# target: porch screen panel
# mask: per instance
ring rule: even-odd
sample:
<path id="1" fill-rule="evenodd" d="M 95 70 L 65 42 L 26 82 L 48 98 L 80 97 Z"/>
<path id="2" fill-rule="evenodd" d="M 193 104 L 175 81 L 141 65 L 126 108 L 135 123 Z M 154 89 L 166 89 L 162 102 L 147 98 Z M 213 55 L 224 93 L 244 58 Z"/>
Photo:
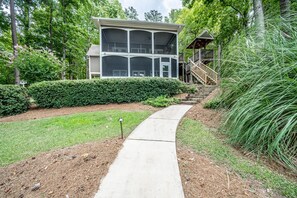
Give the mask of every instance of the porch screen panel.
<path id="1" fill-rule="evenodd" d="M 156 77 L 160 77 L 160 58 L 155 58 L 154 61 L 154 76 Z"/>
<path id="2" fill-rule="evenodd" d="M 127 31 L 118 29 L 102 29 L 102 36 L 101 34 L 102 42 L 102 51 L 105 52 L 113 52 L 126 53 L 128 52 L 127 37 Z"/>
<path id="3" fill-rule="evenodd" d="M 136 31 L 130 31 L 130 53 L 138 53 L 151 54 L 152 52 L 152 33 L 150 32 L 138 30 L 134 30 Z"/>
<path id="4" fill-rule="evenodd" d="M 176 34 L 164 32 L 156 32 L 158 33 L 154 33 L 154 53 L 157 54 L 167 54 L 176 55 L 177 53 L 177 38 Z"/>
<path id="5" fill-rule="evenodd" d="M 152 60 L 151 58 L 143 57 L 134 57 L 130 59 L 130 68 L 131 74 L 130 72 L 131 77 L 145 77 L 152 76 Z"/>
<path id="6" fill-rule="evenodd" d="M 128 76 L 128 58 L 119 56 L 106 56 L 102 58 L 102 76 L 107 77 L 123 77 Z"/>
<path id="7" fill-rule="evenodd" d="M 177 60 L 172 58 L 171 61 L 171 76 L 174 78 L 178 77 L 177 76 Z"/>

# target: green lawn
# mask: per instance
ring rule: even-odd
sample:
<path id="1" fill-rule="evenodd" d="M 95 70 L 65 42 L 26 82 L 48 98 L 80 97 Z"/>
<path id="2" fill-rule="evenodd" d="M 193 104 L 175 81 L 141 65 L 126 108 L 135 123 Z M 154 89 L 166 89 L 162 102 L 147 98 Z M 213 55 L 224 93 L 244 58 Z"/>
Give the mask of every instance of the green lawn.
<path id="1" fill-rule="evenodd" d="M 106 111 L 86 113 L 81 113 L 72 115 L 26 121 L 18 122 L 14 122 L 0 123 L 0 167 L 29 157 L 41 152 L 48 151 L 53 149 L 71 146 L 77 144 L 119 136 L 120 136 L 120 128 L 118 120 L 121 116 L 124 120 L 123 125 L 125 135 L 129 134 L 133 129 L 152 113 L 149 111 L 138 111 L 132 112 L 111 110 L 113 111 Z"/>
<path id="2" fill-rule="evenodd" d="M 218 133 L 207 128 L 197 121 L 185 118 L 178 129 L 177 138 L 181 143 L 186 145 L 190 147 L 199 153 L 205 154 L 217 162 L 222 163 L 228 166 L 238 173 L 243 177 L 250 177 L 255 178 L 260 181 L 268 188 L 273 189 L 285 196 L 294 198 L 297 197 L 297 183 L 292 181 L 277 173 L 272 171 L 264 165 L 260 163 L 256 163 L 249 160 L 245 158 L 235 154 L 234 149 L 220 139 L 218 137 L 215 133 Z"/>

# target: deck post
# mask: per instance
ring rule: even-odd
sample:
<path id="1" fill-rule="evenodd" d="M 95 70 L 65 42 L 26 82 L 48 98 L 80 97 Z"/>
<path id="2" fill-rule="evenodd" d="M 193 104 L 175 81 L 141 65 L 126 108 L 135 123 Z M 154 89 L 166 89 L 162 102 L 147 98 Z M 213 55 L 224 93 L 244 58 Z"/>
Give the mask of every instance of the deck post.
<path id="1" fill-rule="evenodd" d="M 218 78 L 217 83 L 218 85 L 221 77 L 221 44 L 219 44 L 218 49 Z"/>

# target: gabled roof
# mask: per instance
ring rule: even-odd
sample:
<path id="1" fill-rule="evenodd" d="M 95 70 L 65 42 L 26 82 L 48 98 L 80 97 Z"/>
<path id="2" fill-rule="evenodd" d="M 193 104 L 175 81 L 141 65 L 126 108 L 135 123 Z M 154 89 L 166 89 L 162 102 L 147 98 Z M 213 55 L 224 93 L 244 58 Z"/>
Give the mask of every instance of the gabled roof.
<path id="1" fill-rule="evenodd" d="M 206 30 L 205 30 L 197 37 L 188 45 L 187 49 L 194 49 L 192 48 L 197 49 L 202 48 L 204 47 L 214 40 L 214 37 Z"/>
<path id="2" fill-rule="evenodd" d="M 100 56 L 100 45 L 91 45 L 91 47 L 89 49 L 87 53 L 87 56 Z"/>
<path id="3" fill-rule="evenodd" d="M 145 29 L 156 30 L 160 30 L 177 32 L 179 33 L 183 28 L 184 26 L 185 25 L 168 23 L 156 22 L 141 21 L 133 20 L 113 19 L 109 18 L 104 18 L 92 17 L 92 19 L 95 23 L 98 28 L 101 26 L 117 27 L 126 28 Z"/>

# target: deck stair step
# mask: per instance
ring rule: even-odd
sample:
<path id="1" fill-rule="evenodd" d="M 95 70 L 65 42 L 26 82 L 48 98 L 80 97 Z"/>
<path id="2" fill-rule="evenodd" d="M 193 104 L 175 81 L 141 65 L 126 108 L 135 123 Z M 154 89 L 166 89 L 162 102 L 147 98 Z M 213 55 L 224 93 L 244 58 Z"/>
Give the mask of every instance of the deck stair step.
<path id="1" fill-rule="evenodd" d="M 200 102 L 205 98 L 213 91 L 215 90 L 217 86 L 205 85 L 197 85 L 197 88 L 195 93 L 193 94 L 188 94 L 188 96 L 184 99 L 182 99 L 181 103 L 184 104 L 192 105 L 196 104 Z"/>

